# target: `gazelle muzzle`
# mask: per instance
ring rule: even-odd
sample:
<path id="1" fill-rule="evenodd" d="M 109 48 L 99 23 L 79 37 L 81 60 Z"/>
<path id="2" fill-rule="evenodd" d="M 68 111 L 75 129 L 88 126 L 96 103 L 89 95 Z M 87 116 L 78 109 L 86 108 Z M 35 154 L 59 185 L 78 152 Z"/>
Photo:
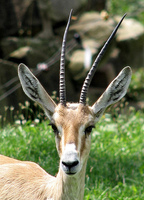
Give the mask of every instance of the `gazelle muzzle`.
<path id="1" fill-rule="evenodd" d="M 76 152 L 75 144 L 67 144 L 63 154 L 62 155 L 60 164 L 61 168 L 65 173 L 69 175 L 73 175 L 80 171 L 80 162 L 78 154 L 77 150 Z"/>

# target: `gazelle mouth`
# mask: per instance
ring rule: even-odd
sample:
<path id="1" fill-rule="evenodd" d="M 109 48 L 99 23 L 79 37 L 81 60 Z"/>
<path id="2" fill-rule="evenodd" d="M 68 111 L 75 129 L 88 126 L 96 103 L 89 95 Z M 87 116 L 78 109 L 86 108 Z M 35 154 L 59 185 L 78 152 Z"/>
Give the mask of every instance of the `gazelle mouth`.
<path id="1" fill-rule="evenodd" d="M 77 169 L 73 170 L 73 169 L 68 170 L 70 169 L 63 169 L 64 173 L 69 176 L 72 176 L 76 175 L 79 171 L 79 169 L 75 170 Z"/>
<path id="2" fill-rule="evenodd" d="M 67 175 L 72 176 L 76 174 L 78 172 L 66 172 Z"/>
<path id="3" fill-rule="evenodd" d="M 64 174 L 71 175 L 75 175 L 79 170 L 73 168 L 69 168 L 64 166 L 62 166 L 62 170 L 66 173 Z M 77 167 L 76 166 L 76 168 L 77 168 Z"/>

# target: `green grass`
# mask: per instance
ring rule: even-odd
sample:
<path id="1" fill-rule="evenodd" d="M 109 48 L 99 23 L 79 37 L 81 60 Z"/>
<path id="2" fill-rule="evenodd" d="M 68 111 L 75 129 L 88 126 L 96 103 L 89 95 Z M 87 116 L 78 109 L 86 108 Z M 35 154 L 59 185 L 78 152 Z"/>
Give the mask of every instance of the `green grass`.
<path id="1" fill-rule="evenodd" d="M 87 170 L 86 187 L 85 195 L 86 199 L 117 199 L 121 200 L 126 199 L 144 199 L 144 187 L 143 189 L 144 181 L 144 131 L 144 114 L 139 112 L 131 114 L 128 116 L 123 115 L 119 115 L 114 121 L 111 116 L 107 114 L 105 116 L 98 125 L 96 131 L 93 132 L 92 146 L 91 151 L 89 162 Z"/>
<path id="2" fill-rule="evenodd" d="M 84 200 L 93 200 L 97 199 L 102 200 L 107 199 L 114 200 L 118 199 L 119 200 L 140 200 L 144 199 L 144 127 L 144 113 L 135 110 L 129 111 L 122 110 L 122 114 L 115 113 L 111 115 L 109 114 L 105 114 L 97 125 L 92 134 L 92 140 L 91 151 L 88 162 L 86 175 L 85 196 Z M 55 146 L 54 135 L 51 129 L 48 125 L 48 122 L 45 121 L 41 123 L 35 124 L 28 122 L 24 125 L 9 125 L 2 129 L 1 128 L 0 141 L 0 153 L 12 157 L 22 160 L 29 160 L 37 162 L 50 174 L 55 175 L 58 169 L 59 161 Z"/>

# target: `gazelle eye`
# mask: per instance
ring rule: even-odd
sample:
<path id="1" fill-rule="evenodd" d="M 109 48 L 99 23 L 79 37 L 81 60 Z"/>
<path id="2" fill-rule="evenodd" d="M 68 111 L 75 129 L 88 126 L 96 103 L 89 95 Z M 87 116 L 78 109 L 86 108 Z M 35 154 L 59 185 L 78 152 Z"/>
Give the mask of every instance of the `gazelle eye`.
<path id="1" fill-rule="evenodd" d="M 85 129 L 85 133 L 86 135 L 91 133 L 91 132 L 94 127 L 95 126 L 89 126 Z"/>
<path id="2" fill-rule="evenodd" d="M 57 128 L 54 124 L 49 124 L 52 128 L 54 133 L 57 135 L 59 132 Z"/>

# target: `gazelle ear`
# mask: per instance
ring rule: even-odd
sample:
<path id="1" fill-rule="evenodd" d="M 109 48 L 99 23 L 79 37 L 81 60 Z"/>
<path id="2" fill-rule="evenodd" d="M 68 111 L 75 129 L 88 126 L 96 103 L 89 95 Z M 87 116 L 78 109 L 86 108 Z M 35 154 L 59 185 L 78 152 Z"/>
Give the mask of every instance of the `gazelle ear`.
<path id="1" fill-rule="evenodd" d="M 18 67 L 18 75 L 23 89 L 26 95 L 31 99 L 36 102 L 42 107 L 49 119 L 51 119 L 51 117 L 54 112 L 56 105 L 55 103 L 45 90 L 38 80 L 32 73 L 28 68 L 28 67 L 23 64 L 20 64 Z"/>
<path id="2" fill-rule="evenodd" d="M 101 96 L 94 104 L 92 107 L 93 113 L 95 114 L 96 118 L 95 120 L 98 121 L 101 116 L 107 107 L 119 101 L 126 93 L 129 86 L 131 80 L 131 76 L 132 72 L 130 67 L 125 67 L 118 75 L 109 85 L 105 91 Z"/>

